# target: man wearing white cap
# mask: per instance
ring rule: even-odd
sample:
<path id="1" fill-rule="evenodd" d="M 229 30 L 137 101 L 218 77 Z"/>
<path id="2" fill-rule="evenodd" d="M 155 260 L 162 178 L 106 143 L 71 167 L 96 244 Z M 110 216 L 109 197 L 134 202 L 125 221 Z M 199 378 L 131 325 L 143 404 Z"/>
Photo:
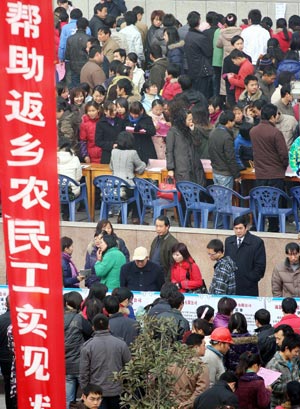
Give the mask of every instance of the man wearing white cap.
<path id="1" fill-rule="evenodd" d="M 132 291 L 160 291 L 161 288 L 164 282 L 164 273 L 162 268 L 157 264 L 150 261 L 149 258 L 147 249 L 143 247 L 139 247 L 135 249 L 133 256 L 133 261 L 126 264 L 122 266 L 120 273 L 120 287 L 126 287 Z"/>

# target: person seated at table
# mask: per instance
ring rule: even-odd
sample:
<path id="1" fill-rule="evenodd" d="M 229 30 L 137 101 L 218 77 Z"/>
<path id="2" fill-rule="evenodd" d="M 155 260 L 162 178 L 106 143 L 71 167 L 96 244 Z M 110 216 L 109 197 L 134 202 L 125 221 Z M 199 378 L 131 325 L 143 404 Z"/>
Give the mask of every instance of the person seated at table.
<path id="1" fill-rule="evenodd" d="M 111 159 L 110 164 L 110 168 L 112 169 L 113 175 L 121 178 L 127 181 L 130 186 L 131 184 L 132 189 L 124 187 L 125 193 L 127 199 L 134 195 L 134 183 L 133 178 L 135 177 L 135 173 L 142 174 L 146 168 L 146 164 L 140 158 L 137 152 L 134 148 L 134 137 L 131 133 L 123 131 L 118 135 L 117 140 L 117 148 L 112 151 Z M 132 211 L 132 224 L 139 224 L 140 222 L 136 202 L 134 202 L 128 205 L 128 212 Z M 119 222 L 122 220 L 119 214 L 118 221 Z"/>
<path id="2" fill-rule="evenodd" d="M 126 131 L 133 133 L 134 139 L 134 145 L 138 154 L 142 161 L 147 164 L 149 159 L 157 159 L 155 148 L 152 140 L 152 136 L 156 135 L 156 130 L 151 117 L 146 114 L 144 110 L 143 105 L 139 101 L 135 101 L 130 104 L 129 109 L 129 113 L 128 120 L 126 124 Z"/>
<path id="3" fill-rule="evenodd" d="M 117 109 L 115 104 L 112 101 L 106 100 L 103 106 L 104 114 L 97 123 L 96 127 L 95 138 L 95 144 L 102 149 L 101 164 L 109 164 L 112 150 L 117 146 L 116 140 L 119 133 L 125 129 L 125 125 L 123 120 L 117 116 Z"/>
<path id="4" fill-rule="evenodd" d="M 78 182 L 80 182 L 82 175 L 82 170 L 79 158 L 75 155 L 70 143 L 66 139 L 62 139 L 57 155 L 58 165 L 58 174 L 63 175 L 69 177 Z M 70 182 L 70 190 L 68 190 L 69 199 L 72 200 L 79 196 L 80 192 L 80 187 Z M 62 215 L 62 219 L 68 222 L 69 218 L 69 204 L 61 204 Z"/>

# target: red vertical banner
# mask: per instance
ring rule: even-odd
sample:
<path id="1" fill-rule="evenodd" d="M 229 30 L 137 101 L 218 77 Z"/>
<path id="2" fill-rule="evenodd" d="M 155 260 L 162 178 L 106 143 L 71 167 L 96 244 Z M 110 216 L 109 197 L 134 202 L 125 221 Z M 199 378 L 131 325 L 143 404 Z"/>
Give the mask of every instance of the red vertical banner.
<path id="1" fill-rule="evenodd" d="M 0 106 L 1 142 L 1 156 L 0 179 L 2 195 L 2 207 L 7 269 L 16 359 L 18 407 L 23 409 L 58 408 L 65 407 L 65 374 L 62 295 L 62 281 L 59 238 L 59 213 L 57 163 L 56 152 L 57 148 L 54 61 L 54 21 L 51 1 L 30 0 L 14 1 L 2 0 L 0 4 L 1 94 Z"/>

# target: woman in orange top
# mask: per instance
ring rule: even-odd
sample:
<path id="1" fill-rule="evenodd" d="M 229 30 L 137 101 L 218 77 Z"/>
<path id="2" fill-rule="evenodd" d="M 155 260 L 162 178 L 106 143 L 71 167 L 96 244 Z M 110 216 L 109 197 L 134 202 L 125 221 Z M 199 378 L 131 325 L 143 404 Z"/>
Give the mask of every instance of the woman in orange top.
<path id="1" fill-rule="evenodd" d="M 195 262 L 191 256 L 185 244 L 181 243 L 178 243 L 173 246 L 172 251 L 172 255 L 174 262 L 171 267 L 171 282 L 176 284 L 181 292 L 192 292 L 202 286 L 203 282 L 200 270 L 198 266 Z"/>

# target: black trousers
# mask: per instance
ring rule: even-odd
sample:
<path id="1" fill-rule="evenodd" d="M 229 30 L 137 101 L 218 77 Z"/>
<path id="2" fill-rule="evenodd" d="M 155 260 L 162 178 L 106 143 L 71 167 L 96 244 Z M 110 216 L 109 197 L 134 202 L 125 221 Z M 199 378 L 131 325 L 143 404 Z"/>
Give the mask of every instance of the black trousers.
<path id="1" fill-rule="evenodd" d="M 16 407 L 14 399 L 10 399 L 10 383 L 11 369 L 12 361 L 8 360 L 0 360 L 0 364 L 1 372 L 3 376 L 5 393 L 5 398 L 6 408 L 9 409 L 15 409 Z"/>

